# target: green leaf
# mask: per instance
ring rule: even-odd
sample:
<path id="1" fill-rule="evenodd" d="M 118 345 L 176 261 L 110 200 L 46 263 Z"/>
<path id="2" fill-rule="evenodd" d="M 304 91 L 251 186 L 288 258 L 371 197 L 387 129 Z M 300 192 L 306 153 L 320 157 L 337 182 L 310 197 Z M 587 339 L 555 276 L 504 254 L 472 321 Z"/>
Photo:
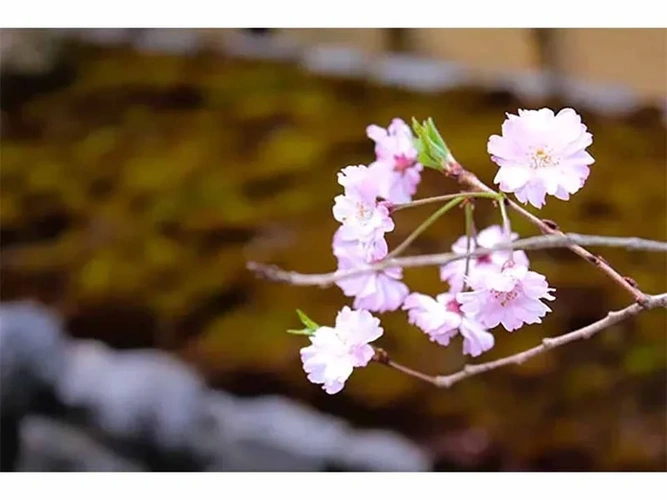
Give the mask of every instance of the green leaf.
<path id="1" fill-rule="evenodd" d="M 304 325 L 308 328 L 315 329 L 319 328 L 319 325 L 312 320 L 304 313 L 301 310 L 297 309 L 297 313 L 300 319 Z"/>
<path id="2" fill-rule="evenodd" d="M 413 117 L 412 120 L 412 127 L 414 132 L 417 137 L 420 137 L 424 127 Z"/>
<path id="3" fill-rule="evenodd" d="M 297 314 L 299 318 L 305 327 L 300 330 L 291 329 L 287 330 L 288 333 L 298 335 L 312 336 L 319 327 L 319 325 L 308 317 L 305 313 L 298 309 L 296 310 Z"/>
<path id="4" fill-rule="evenodd" d="M 430 138 L 437 147 L 444 152 L 448 152 L 448 149 L 434 122 L 432 118 L 429 117 L 427 121 L 427 127 Z"/>
<path id="5" fill-rule="evenodd" d="M 412 124 L 413 130 L 416 136 L 415 141 L 415 146 L 418 152 L 418 159 L 424 166 L 438 170 L 442 170 L 443 163 L 447 161 L 450 155 L 449 151 L 436 126 L 431 117 L 421 124 L 413 117 Z"/>

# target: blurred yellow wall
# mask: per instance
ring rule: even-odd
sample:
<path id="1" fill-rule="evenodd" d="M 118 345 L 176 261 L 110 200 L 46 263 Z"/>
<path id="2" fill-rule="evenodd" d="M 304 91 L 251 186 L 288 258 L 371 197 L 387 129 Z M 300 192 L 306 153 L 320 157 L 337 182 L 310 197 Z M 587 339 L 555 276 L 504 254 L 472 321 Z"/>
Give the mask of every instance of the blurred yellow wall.
<path id="1" fill-rule="evenodd" d="M 630 87 L 649 100 L 663 99 L 667 98 L 667 29 L 553 29 L 552 33 L 553 47 L 552 61 L 556 63 L 556 70 L 569 77 L 595 84 L 618 85 Z M 447 29 L 409 29 L 403 33 L 408 51 L 415 54 L 463 63 L 481 74 L 489 74 L 514 70 L 535 71 L 540 69 L 540 53 L 534 29 Z M 353 46 L 369 52 L 381 52 L 391 46 L 391 35 L 388 30 L 372 29 L 286 29 L 282 32 L 305 45 L 325 43 L 335 43 Z"/>
<path id="2" fill-rule="evenodd" d="M 400 52 L 464 65 L 473 79 L 480 79 L 511 76 L 515 73 L 535 74 L 548 67 L 569 80 L 579 83 L 628 88 L 636 93 L 640 100 L 664 106 L 667 99 L 667 29 L 551 29 L 547 30 L 500 28 L 478 29 L 352 29 L 306 28 L 306 29 L 273 29 L 282 43 L 286 41 L 297 50 L 330 45 L 356 48 L 371 64 L 375 58 L 386 52 Z M 2 37 L 0 45 L 0 63 L 8 63 L 14 53 L 18 53 L 25 61 L 40 60 L 38 56 L 49 43 L 36 44 L 47 34 L 73 32 L 77 30 L 0 30 Z M 194 29 L 186 30 L 198 40 L 196 44 L 221 47 L 242 30 L 236 29 Z M 122 36 L 132 37 L 141 32 L 151 31 L 162 44 L 171 36 L 177 42 L 182 39 L 182 30 L 172 29 L 156 30 L 119 30 L 79 30 L 83 32 L 96 32 L 96 37 L 106 38 L 120 31 Z M 545 60 L 544 45 L 540 43 L 538 33 L 548 35 L 548 56 Z M 17 40 L 24 42 L 22 51 L 10 50 Z M 279 45 L 278 40 L 271 39 L 268 45 Z"/>

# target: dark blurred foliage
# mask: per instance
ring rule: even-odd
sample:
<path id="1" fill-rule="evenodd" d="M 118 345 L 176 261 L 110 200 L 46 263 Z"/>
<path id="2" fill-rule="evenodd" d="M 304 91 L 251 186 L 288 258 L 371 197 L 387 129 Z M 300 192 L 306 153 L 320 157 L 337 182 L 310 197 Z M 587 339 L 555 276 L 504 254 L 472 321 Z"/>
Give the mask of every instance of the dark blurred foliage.
<path id="1" fill-rule="evenodd" d="M 437 455 L 440 469 L 665 470 L 666 462 L 667 337 L 664 311 L 654 311 L 526 363 L 468 380 L 449 390 L 438 390 L 377 365 L 356 371 L 342 394 L 332 397 L 307 382 L 298 359 L 303 340 L 284 333 L 297 325 L 297 306 L 323 325 L 333 321 L 336 311 L 348 302 L 338 289 L 307 289 L 261 281 L 245 270 L 247 260 L 263 261 L 304 272 L 326 272 L 336 265 L 329 246 L 336 224 L 330 213 L 338 168 L 372 161 L 374 148 L 364 133 L 368 123 L 387 125 L 393 117 L 433 117 L 459 161 L 489 183 L 495 170 L 485 151 L 488 136 L 499 131 L 505 113 L 524 105 L 568 105 L 564 102 L 522 103 L 508 93 L 463 89 L 435 95 L 416 94 L 365 82 L 312 76 L 289 64 L 239 61 L 203 53 L 188 58 L 78 47 L 70 49 L 67 64 L 29 82 L 5 74 L 2 83 L 1 199 L 2 300 L 31 297 L 57 307 L 68 319 L 68 327 L 76 336 L 98 338 L 118 348 L 155 346 L 183 357 L 203 372 L 211 384 L 242 394 L 283 393 L 342 416 L 359 425 L 390 426 L 417 440 Z M 657 113 L 647 109 L 613 120 L 579 108 L 594 137 L 592 174 L 585 188 L 567 203 L 552 199 L 541 215 L 557 221 L 565 231 L 665 239 L 666 222 L 665 128 Z M 598 271 L 565 250 L 531 253 L 533 266 L 556 286 L 558 299 L 544 325 L 525 328 L 514 334 L 497 330 L 497 347 L 480 360 L 490 360 L 534 345 L 542 338 L 583 326 L 632 300 Z M 450 373 L 464 364 L 458 343 L 446 349 L 431 343 L 400 312 L 384 315 L 385 336 L 379 342 L 396 360 L 431 373 Z M 604 250 L 603 257 L 651 294 L 666 289 L 664 255 Z M 446 251 L 463 229 L 461 213 L 450 213 L 413 245 L 412 252 Z M 413 289 L 433 294 L 443 289 L 435 269 L 406 270 L 406 280 Z M 398 213 L 390 245 L 403 239 L 430 211 L 427 207 Z M 457 189 L 453 182 L 431 171 L 425 173 L 419 196 L 442 194 Z M 489 204 L 479 202 L 475 216 L 480 227 L 497 222 L 497 214 Z M 536 234 L 523 220 L 514 219 L 514 228 L 523 235 Z"/>

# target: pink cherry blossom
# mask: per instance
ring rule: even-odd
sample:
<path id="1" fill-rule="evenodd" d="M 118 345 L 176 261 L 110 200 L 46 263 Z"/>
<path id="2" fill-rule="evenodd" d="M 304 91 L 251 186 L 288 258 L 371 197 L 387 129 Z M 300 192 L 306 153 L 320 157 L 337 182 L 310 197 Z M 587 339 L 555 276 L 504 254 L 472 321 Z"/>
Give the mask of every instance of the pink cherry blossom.
<path id="1" fill-rule="evenodd" d="M 361 273 L 345 278 L 339 279 L 336 283 L 346 296 L 355 298 L 353 305 L 355 309 L 366 309 L 370 311 L 381 313 L 398 309 L 410 291 L 402 281 L 402 267 L 393 267 L 377 271 Z M 363 269 L 385 257 L 388 252 L 386 241 L 382 238 L 374 240 L 372 252 L 362 245 L 344 245 L 334 243 L 334 252 L 338 259 L 338 271 L 344 271 L 354 269 Z"/>
<path id="2" fill-rule="evenodd" d="M 355 198 L 359 198 L 369 203 L 374 203 L 379 193 L 378 181 L 370 168 L 364 165 L 357 165 L 343 168 L 338 174 L 338 183 L 344 187 L 344 191 L 346 196 Z"/>
<path id="3" fill-rule="evenodd" d="M 414 144 L 414 139 L 411 129 L 401 119 L 395 118 L 386 130 L 374 124 L 367 127 L 367 136 L 375 142 L 375 150 L 377 161 L 371 164 L 370 168 L 379 190 L 379 196 L 393 203 L 403 203 L 411 201 L 421 180 L 421 174 L 423 167 L 418 161 L 418 152 Z"/>
<path id="4" fill-rule="evenodd" d="M 336 195 L 334 205 L 332 210 L 334 218 L 342 224 L 339 237 L 344 240 L 353 241 L 369 242 L 382 237 L 387 232 L 393 231 L 395 225 L 385 204 L 366 199 L 356 194 Z"/>
<path id="5" fill-rule="evenodd" d="M 513 192 L 521 203 L 529 203 L 538 208 L 543 207 L 547 194 L 562 200 L 568 200 L 570 196 L 582 188 L 590 173 L 589 165 L 594 164 L 594 159 L 585 149 L 592 144 L 592 135 L 588 132 L 579 115 L 571 108 L 562 109 L 556 114 L 550 109 L 545 108 L 538 110 L 519 110 L 518 115 L 508 114 L 502 126 L 502 136 L 493 135 L 489 138 L 487 149 L 494 162 L 500 167 L 493 181 L 505 192 Z"/>
<path id="6" fill-rule="evenodd" d="M 501 268 L 510 257 L 509 251 L 494 251 L 494 252 L 470 259 L 468 273 L 471 278 L 476 274 L 488 271 L 500 271 Z M 463 290 L 465 270 L 465 258 L 448 263 L 440 268 L 440 279 L 450 284 L 450 292 L 455 293 Z M 476 238 L 471 239 L 470 252 L 483 248 L 491 248 L 502 243 L 506 239 L 503 234 L 502 226 L 494 225 L 486 228 L 478 233 Z M 458 238 L 451 248 L 454 253 L 463 255 L 467 253 L 468 238 L 464 235 Z M 525 251 L 517 250 L 512 253 L 512 260 L 517 264 L 529 267 L 529 261 Z M 510 237 L 512 241 L 518 238 L 518 233 L 511 233 Z"/>
<path id="7" fill-rule="evenodd" d="M 335 327 L 322 326 L 318 328 L 310 338 L 311 345 L 300 350 L 301 358 L 304 370 L 307 374 L 308 380 L 316 384 L 322 384 L 324 391 L 330 394 L 339 393 L 343 388 L 345 383 L 352 373 L 354 368 L 367 366 L 374 354 L 374 349 L 368 344 L 382 336 L 383 330 L 380 326 L 380 321 L 367 311 L 359 310 L 353 310 L 346 306 L 337 314 Z"/>
<path id="8" fill-rule="evenodd" d="M 402 309 L 408 311 L 409 323 L 415 325 L 427 334 L 432 341 L 444 346 L 448 346 L 452 338 L 459 332 L 463 338 L 463 353 L 475 357 L 492 348 L 495 342 L 493 335 L 487 331 L 480 323 L 473 318 L 466 315 L 461 309 L 454 293 L 442 293 L 435 298 L 419 293 L 412 293 L 406 299 Z"/>
<path id="9" fill-rule="evenodd" d="M 344 258 L 349 255 L 357 255 L 365 262 L 374 262 L 379 260 L 386 256 L 388 252 L 387 242 L 383 236 L 363 241 L 349 237 L 350 233 L 342 225 L 334 234 L 332 245 L 332 250 L 335 257 L 340 258 Z"/>
<path id="10" fill-rule="evenodd" d="M 554 289 L 550 288 L 545 277 L 537 272 L 529 271 L 526 266 L 507 262 L 500 272 L 487 272 L 477 274 L 469 280 L 473 291 L 469 292 L 461 292 L 456 295 L 457 299 L 461 305 L 461 310 L 467 315 L 476 318 L 485 328 L 492 328 L 500 324 L 508 331 L 513 331 L 526 324 L 541 323 L 541 318 L 552 310 L 540 300 L 555 300 L 554 296 L 550 294 Z"/>

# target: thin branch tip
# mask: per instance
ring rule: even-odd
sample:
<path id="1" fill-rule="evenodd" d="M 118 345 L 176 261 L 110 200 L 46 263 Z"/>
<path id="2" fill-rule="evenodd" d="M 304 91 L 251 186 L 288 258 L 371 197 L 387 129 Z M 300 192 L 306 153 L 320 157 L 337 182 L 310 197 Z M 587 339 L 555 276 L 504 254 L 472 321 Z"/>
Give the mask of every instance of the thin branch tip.
<path id="1" fill-rule="evenodd" d="M 448 375 L 440 375 L 432 377 L 402 366 L 397 367 L 393 362 L 388 363 L 389 366 L 407 374 L 423 380 L 445 389 L 464 379 L 509 365 L 519 365 L 540 354 L 560 346 L 579 340 L 587 339 L 607 328 L 639 314 L 645 310 L 660 307 L 667 308 L 667 292 L 658 295 L 646 296 L 646 305 L 644 306 L 634 303 L 621 310 L 611 311 L 603 318 L 589 325 L 557 337 L 546 337 L 537 345 L 531 348 L 513 355 L 485 363 L 475 364 L 467 364 L 458 371 Z"/>
<path id="2" fill-rule="evenodd" d="M 372 360 L 373 361 L 382 364 L 387 365 L 390 363 L 390 359 L 388 354 L 386 350 L 383 349 L 378 347 L 374 347 L 374 354 Z"/>
<path id="3" fill-rule="evenodd" d="M 286 273 L 274 265 L 258 263 L 251 261 L 246 264 L 246 268 L 253 273 L 259 277 L 271 281 L 275 281 L 279 282 L 284 281 L 288 281 L 284 275 Z"/>

